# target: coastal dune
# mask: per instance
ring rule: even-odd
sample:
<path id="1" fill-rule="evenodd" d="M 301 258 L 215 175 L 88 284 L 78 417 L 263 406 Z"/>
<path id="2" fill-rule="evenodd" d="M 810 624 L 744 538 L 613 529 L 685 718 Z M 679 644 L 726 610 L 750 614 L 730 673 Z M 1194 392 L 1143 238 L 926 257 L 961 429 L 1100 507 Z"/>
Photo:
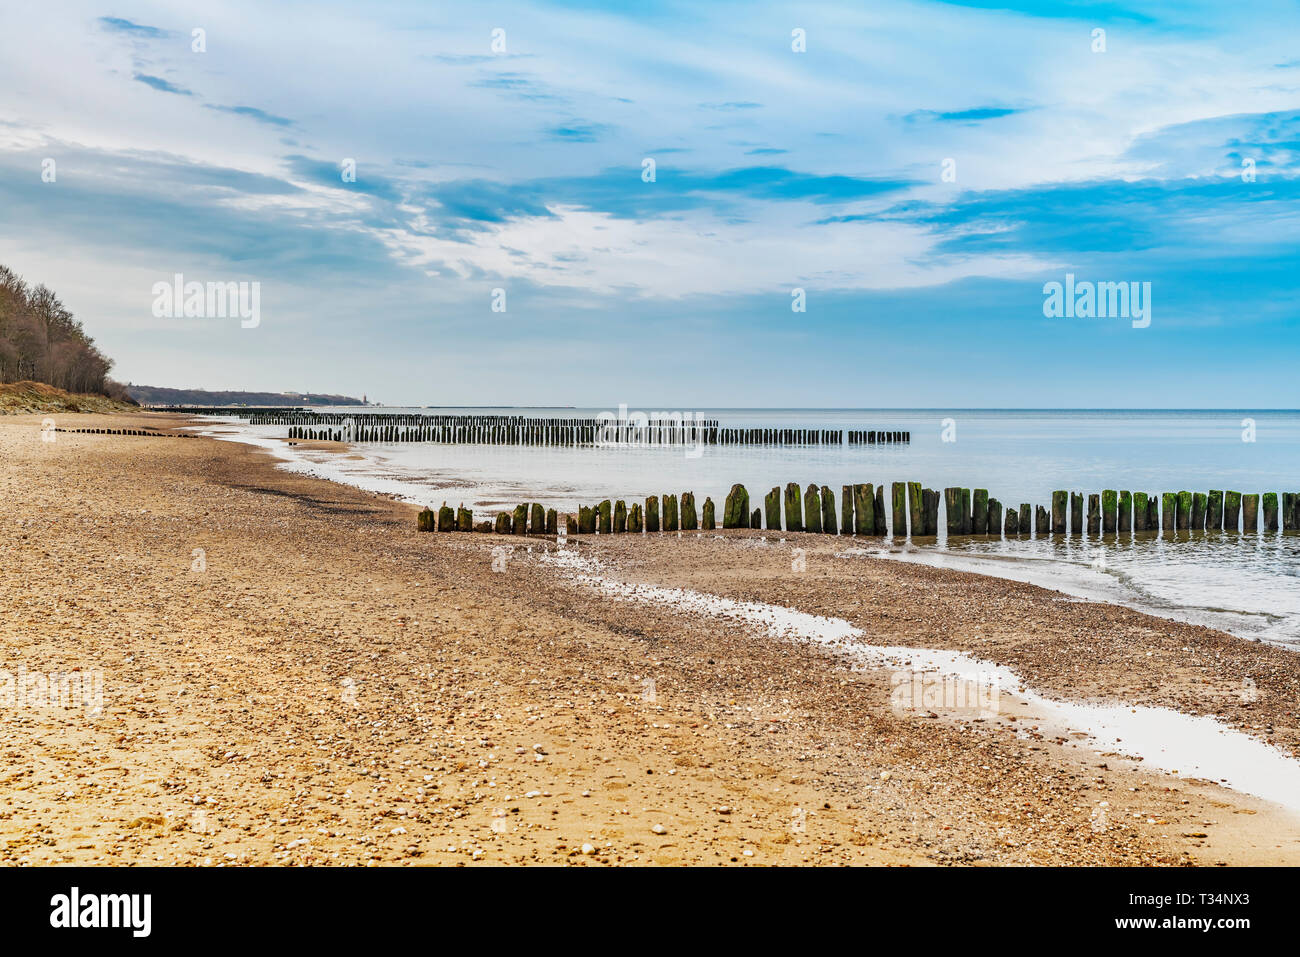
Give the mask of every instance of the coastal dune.
<path id="1" fill-rule="evenodd" d="M 48 692 L 0 703 L 0 863 L 322 864 L 1276 864 L 1300 862 L 1300 820 L 1292 809 L 1216 783 L 1152 769 L 1117 746 L 1099 754 L 1083 731 L 1059 725 L 1027 692 L 1065 701 L 1166 708 L 1212 719 L 1293 759 L 1300 746 L 1300 667 L 1291 651 L 1014 582 L 880 559 L 849 541 L 748 531 L 581 538 L 560 551 L 549 539 L 418 534 L 412 505 L 279 469 L 265 451 L 209 438 L 184 443 L 64 431 L 43 439 L 40 415 L 0 419 L 0 584 L 9 613 L 0 625 L 0 669 Z M 649 588 L 674 589 L 844 621 L 860 644 L 957 652 L 1015 671 L 1027 693 L 1008 689 L 990 713 L 897 706 L 899 663 L 890 666 L 680 603 L 627 600 Z M 58 428 L 182 428 L 183 416 L 60 414 Z M 47 690 L 70 673 L 98 699 L 55 702 Z"/>

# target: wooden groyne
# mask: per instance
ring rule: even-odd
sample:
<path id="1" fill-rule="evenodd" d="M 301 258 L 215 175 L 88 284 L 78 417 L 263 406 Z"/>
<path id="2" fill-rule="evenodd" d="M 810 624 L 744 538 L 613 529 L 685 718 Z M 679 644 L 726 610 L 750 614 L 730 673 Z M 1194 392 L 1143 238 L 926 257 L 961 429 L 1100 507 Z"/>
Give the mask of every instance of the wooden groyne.
<path id="1" fill-rule="evenodd" d="M 198 438 L 196 434 L 180 432 L 161 432 L 137 429 L 76 428 L 72 429 L 59 427 L 51 431 L 63 433 L 96 434 L 122 436 L 155 437 L 180 438 L 187 439 Z"/>
<path id="2" fill-rule="evenodd" d="M 887 511 L 885 484 L 841 485 L 838 508 L 832 487 L 810 483 L 803 490 L 797 482 L 771 488 L 763 497 L 762 508 L 752 507 L 745 485 L 734 484 L 723 502 L 722 528 L 860 536 L 935 537 L 939 533 L 941 500 L 944 505 L 943 523 L 948 536 L 999 536 L 1009 538 L 1061 536 L 1099 539 L 1150 532 L 1275 532 L 1300 530 L 1300 492 L 1249 494 L 1227 491 L 1153 493 L 1109 490 L 1088 494 L 1057 489 L 1047 505 L 1024 503 L 1005 505 L 981 488 L 949 487 L 940 492 L 915 482 L 895 482 L 890 485 Z M 715 504 L 707 497 L 697 520 L 694 492 L 646 496 L 643 503 L 605 500 L 564 516 L 533 502 L 496 513 L 495 521 L 475 524 L 468 509 L 423 510 L 418 521 L 420 531 L 488 531 L 518 535 L 556 535 L 561 525 L 573 535 L 674 532 L 715 529 Z"/>
<path id="3" fill-rule="evenodd" d="M 703 419 L 690 415 L 640 419 L 530 417 L 514 415 L 476 415 L 405 413 L 352 413 L 276 408 L 198 408 L 180 407 L 167 410 L 184 414 L 235 417 L 254 425 L 285 425 L 290 439 L 341 442 L 428 442 L 432 443 L 548 446 L 632 445 L 657 446 L 692 445 L 732 446 L 771 445 L 891 445 L 911 443 L 909 430 L 861 430 L 722 426 L 718 419 Z"/>

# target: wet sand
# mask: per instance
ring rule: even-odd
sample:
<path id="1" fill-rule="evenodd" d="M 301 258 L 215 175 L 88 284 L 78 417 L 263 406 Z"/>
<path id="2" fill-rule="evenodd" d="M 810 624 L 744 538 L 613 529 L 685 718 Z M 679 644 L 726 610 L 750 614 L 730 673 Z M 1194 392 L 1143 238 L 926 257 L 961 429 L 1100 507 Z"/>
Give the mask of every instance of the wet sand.
<path id="1" fill-rule="evenodd" d="M 70 434 L 42 443 L 39 415 L 0 419 L 0 586 L 5 597 L 0 669 L 103 674 L 103 710 L 0 705 L 0 863 L 377 864 L 1183 864 L 1294 863 L 1300 859 L 1300 823 L 1294 813 L 1257 798 L 1095 751 L 1009 695 L 992 718 L 891 707 L 890 671 L 856 666 L 832 650 L 768 635 L 744 623 L 601 594 L 567 572 L 546 540 L 416 533 L 413 506 L 277 469 L 268 453 L 227 442 Z M 875 644 L 959 650 L 1014 668 L 1037 690 L 1071 700 L 1121 701 L 1210 715 L 1292 754 L 1300 747 L 1300 666 L 1292 652 L 1019 583 L 873 558 L 846 539 L 787 534 L 785 544 L 751 532 L 586 538 L 568 547 L 620 581 L 682 588 L 844 618 Z M 179 426 L 174 416 L 58 416 L 62 428 Z M 791 573 L 792 547 L 806 549 L 807 571 Z"/>

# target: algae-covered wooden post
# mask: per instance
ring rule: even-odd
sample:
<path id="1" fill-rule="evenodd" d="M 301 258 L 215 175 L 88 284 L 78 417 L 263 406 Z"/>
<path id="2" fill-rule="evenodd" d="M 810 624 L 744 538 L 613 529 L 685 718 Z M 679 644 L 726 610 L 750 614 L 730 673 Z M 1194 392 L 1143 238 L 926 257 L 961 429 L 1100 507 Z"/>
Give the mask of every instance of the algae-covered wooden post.
<path id="1" fill-rule="evenodd" d="M 438 532 L 453 532 L 456 528 L 455 514 L 453 509 L 444 503 L 440 508 L 438 514 Z"/>
<path id="2" fill-rule="evenodd" d="M 541 535 L 545 534 L 545 509 L 540 503 L 533 503 L 531 508 L 530 525 L 530 533 L 536 535 Z"/>
<path id="3" fill-rule="evenodd" d="M 1223 492 L 1219 490 L 1210 490 L 1208 494 L 1207 513 L 1207 529 L 1217 531 L 1224 529 L 1224 513 Z"/>
<path id="4" fill-rule="evenodd" d="M 986 534 L 993 535 L 1001 535 L 1004 530 L 1003 507 L 1002 503 L 997 498 L 989 498 L 987 502 L 986 523 Z M 1007 508 L 1007 521 L 1018 527 L 1018 519 L 1015 508 Z"/>
<path id="5" fill-rule="evenodd" d="M 804 494 L 804 530 L 810 533 L 818 533 L 822 532 L 820 498 L 818 485 L 809 484 Z"/>
<path id="6" fill-rule="evenodd" d="M 1034 519 L 1035 527 L 1035 532 L 1037 536 L 1044 536 L 1050 534 L 1050 517 L 1048 509 L 1042 505 L 1035 505 Z"/>
<path id="7" fill-rule="evenodd" d="M 644 513 L 640 503 L 633 503 L 630 507 L 627 520 L 627 528 L 629 533 L 641 533 L 644 528 Z"/>
<path id="8" fill-rule="evenodd" d="M 1237 531 L 1240 519 L 1241 493 L 1236 491 L 1225 490 L 1224 497 L 1224 530 L 1229 531 Z"/>
<path id="9" fill-rule="evenodd" d="M 619 499 L 614 502 L 612 531 L 613 535 L 627 532 L 627 512 L 625 500 Z"/>
<path id="10" fill-rule="evenodd" d="M 473 515 L 472 510 L 466 509 L 461 505 L 457 510 L 457 527 L 460 532 L 473 532 Z"/>
<path id="11" fill-rule="evenodd" d="M 706 497 L 705 501 L 702 507 L 702 528 L 705 530 L 711 530 L 715 529 L 715 507 L 711 497 Z"/>
<path id="12" fill-rule="evenodd" d="M 417 515 L 417 530 L 420 532 L 433 532 L 435 528 L 436 515 L 430 508 L 426 507 Z"/>
<path id="13" fill-rule="evenodd" d="M 1120 533 L 1131 532 L 1132 528 L 1133 498 L 1132 491 L 1119 491 L 1118 502 L 1118 511 L 1117 526 Z"/>
<path id="14" fill-rule="evenodd" d="M 594 507 L 590 506 L 579 506 L 578 517 L 578 530 L 579 534 L 594 534 L 596 525 L 596 511 Z"/>
<path id="15" fill-rule="evenodd" d="M 652 495 L 646 498 L 644 507 L 645 519 L 645 528 L 647 533 L 657 533 L 660 529 L 660 509 L 658 496 Z"/>
<path id="16" fill-rule="evenodd" d="M 893 482 L 891 486 L 892 502 L 893 535 L 898 538 L 905 538 L 907 534 L 907 520 L 906 487 L 904 482 Z"/>
<path id="17" fill-rule="evenodd" d="M 682 529 L 688 531 L 698 530 L 698 517 L 695 502 L 694 492 L 682 492 L 681 498 L 682 522 Z"/>
<path id="18" fill-rule="evenodd" d="M 1108 534 L 1116 533 L 1118 526 L 1118 492 L 1114 490 L 1104 490 L 1101 494 L 1101 514 L 1102 530 Z"/>
<path id="19" fill-rule="evenodd" d="M 788 483 L 785 489 L 784 499 L 786 523 L 786 530 L 792 532 L 803 530 L 802 513 L 802 494 L 799 486 L 795 483 Z"/>
<path id="20" fill-rule="evenodd" d="M 924 535 L 926 530 L 925 517 L 925 499 L 923 485 L 919 482 L 907 482 L 908 510 L 910 525 L 910 532 L 913 537 L 918 537 Z"/>
<path id="21" fill-rule="evenodd" d="M 1259 495 L 1255 493 L 1243 494 L 1242 501 L 1243 529 L 1244 533 L 1256 533 L 1258 529 L 1258 517 Z"/>
<path id="22" fill-rule="evenodd" d="M 938 491 L 928 488 L 922 488 L 924 518 L 923 525 L 923 533 L 927 536 L 936 536 L 938 528 L 938 515 L 940 496 Z"/>
<path id="23" fill-rule="evenodd" d="M 885 501 L 885 488 L 884 483 L 879 483 L 875 490 L 875 534 L 882 537 L 888 535 L 887 516 Z"/>
<path id="24" fill-rule="evenodd" d="M 525 535 L 527 532 L 527 525 L 529 508 L 527 504 L 521 504 L 516 506 L 513 512 L 512 530 L 515 535 Z"/>
<path id="25" fill-rule="evenodd" d="M 841 515 L 840 528 L 843 535 L 854 535 L 854 494 L 852 485 L 843 485 L 841 492 Z"/>
<path id="26" fill-rule="evenodd" d="M 1263 518 L 1265 531 L 1276 531 L 1278 528 L 1278 498 L 1276 492 L 1268 492 L 1263 494 L 1262 502 L 1263 508 Z"/>
<path id="27" fill-rule="evenodd" d="M 663 498 L 663 507 L 664 529 L 667 532 L 675 532 L 679 530 L 678 500 L 676 494 L 666 494 Z"/>
<path id="28" fill-rule="evenodd" d="M 781 530 L 781 492 L 779 487 L 773 487 L 766 495 L 764 500 L 765 520 L 765 527 L 770 530 Z"/>
<path id="29" fill-rule="evenodd" d="M 976 488 L 973 492 L 972 533 L 979 535 L 989 534 L 991 530 L 989 522 L 989 499 L 988 490 Z M 996 532 L 1000 529 L 992 529 Z"/>
<path id="30" fill-rule="evenodd" d="M 1051 519 L 1052 531 L 1056 534 L 1064 534 L 1066 529 L 1066 518 L 1067 492 L 1063 490 L 1057 490 L 1052 492 Z"/>
<path id="31" fill-rule="evenodd" d="M 1138 531 L 1148 531 L 1148 497 L 1146 492 L 1134 492 L 1133 497 L 1133 530 Z"/>
<path id="32" fill-rule="evenodd" d="M 1173 531 L 1175 528 L 1175 520 L 1177 501 L 1177 493 L 1166 492 L 1161 494 L 1161 520 L 1160 524 L 1163 531 Z"/>
<path id="33" fill-rule="evenodd" d="M 545 534 L 549 536 L 554 536 L 558 534 L 558 515 L 556 509 L 550 508 L 546 510 L 545 519 Z"/>
<path id="34" fill-rule="evenodd" d="M 944 491 L 947 535 L 952 536 L 960 535 L 962 527 L 962 504 L 960 487 L 946 487 Z"/>
<path id="35" fill-rule="evenodd" d="M 511 515 L 503 511 L 497 514 L 495 522 L 495 532 L 498 534 L 505 534 L 507 535 L 511 533 Z"/>
<path id="36" fill-rule="evenodd" d="M 1192 492 L 1184 490 L 1177 493 L 1176 518 L 1176 528 L 1179 530 L 1186 530 L 1190 528 L 1190 520 L 1192 501 Z"/>
<path id="37" fill-rule="evenodd" d="M 1191 511 L 1191 530 L 1205 530 L 1207 514 L 1208 494 L 1204 492 L 1193 492 Z"/>
<path id="38" fill-rule="evenodd" d="M 1088 495 L 1087 531 L 1091 536 L 1099 533 L 1101 529 L 1101 496 L 1095 493 Z"/>
<path id="39" fill-rule="evenodd" d="M 1017 530 L 1017 535 L 1026 535 L 1030 533 L 1032 525 L 1032 518 L 1031 507 L 1029 503 L 1022 503 L 1019 507 Z"/>
<path id="40" fill-rule="evenodd" d="M 1075 536 L 1083 534 L 1083 516 L 1084 498 L 1082 493 L 1076 492 L 1071 492 L 1070 497 L 1070 534 Z"/>
<path id="41" fill-rule="evenodd" d="M 830 486 L 821 486 L 822 530 L 825 534 L 838 535 L 834 496 Z"/>
<path id="42" fill-rule="evenodd" d="M 723 525 L 724 529 L 747 528 L 750 516 L 749 497 L 745 486 L 741 484 L 734 484 L 724 503 L 724 516 Z"/>
<path id="43" fill-rule="evenodd" d="M 875 534 L 874 497 L 872 484 L 854 484 L 853 491 L 855 509 L 854 530 L 857 535 L 871 536 Z"/>
<path id="44" fill-rule="evenodd" d="M 968 535 L 973 533 L 973 506 L 971 489 L 962 487 L 961 492 L 961 508 L 962 512 L 961 521 L 961 533 Z"/>

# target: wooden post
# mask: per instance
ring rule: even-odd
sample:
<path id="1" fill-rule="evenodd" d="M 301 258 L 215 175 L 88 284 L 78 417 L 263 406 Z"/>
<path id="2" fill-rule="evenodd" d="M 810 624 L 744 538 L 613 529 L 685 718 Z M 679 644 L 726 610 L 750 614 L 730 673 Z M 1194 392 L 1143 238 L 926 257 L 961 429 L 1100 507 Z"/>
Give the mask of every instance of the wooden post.
<path id="1" fill-rule="evenodd" d="M 1276 531 L 1278 528 L 1278 498 L 1276 493 L 1272 492 L 1263 493 L 1263 509 L 1264 531 Z"/>
<path id="2" fill-rule="evenodd" d="M 1191 530 L 1205 530 L 1207 514 L 1208 494 L 1203 492 L 1194 492 L 1192 496 L 1191 517 Z"/>
<path id="3" fill-rule="evenodd" d="M 1116 490 L 1104 490 L 1101 494 L 1100 511 L 1102 531 L 1108 534 L 1116 533 L 1118 526 L 1118 494 Z"/>
<path id="4" fill-rule="evenodd" d="M 818 533 L 822 532 L 820 499 L 818 486 L 810 483 L 804 494 L 804 530 L 811 533 Z"/>
<path id="5" fill-rule="evenodd" d="M 875 494 L 875 505 L 874 509 L 875 519 L 875 536 L 885 537 L 888 533 L 887 522 L 887 514 L 885 506 L 885 494 L 884 483 L 876 485 Z"/>
<path id="6" fill-rule="evenodd" d="M 658 496 L 652 495 L 646 498 L 644 507 L 645 517 L 645 528 L 647 533 L 658 533 L 660 529 L 660 510 Z"/>
<path id="7" fill-rule="evenodd" d="M 938 522 L 938 515 L 940 496 L 938 491 L 928 488 L 923 488 L 924 519 L 923 527 L 925 536 L 937 536 Z"/>
<path id="8" fill-rule="evenodd" d="M 1053 534 L 1064 534 L 1066 529 L 1066 514 L 1067 492 L 1062 490 L 1052 492 L 1052 512 L 1051 517 Z"/>
<path id="9" fill-rule="evenodd" d="M 843 485 L 841 492 L 841 516 L 840 527 L 843 535 L 853 535 L 855 530 L 854 517 L 854 494 L 852 485 Z"/>
<path id="10" fill-rule="evenodd" d="M 417 530 L 420 532 L 433 532 L 435 528 L 436 515 L 430 508 L 426 507 L 417 515 Z"/>
<path id="11" fill-rule="evenodd" d="M 459 532 L 473 532 L 473 515 L 472 511 L 461 506 L 457 510 L 457 527 Z"/>
<path id="12" fill-rule="evenodd" d="M 1190 528 L 1190 521 L 1192 501 L 1192 492 L 1184 490 L 1177 493 L 1176 529 L 1181 530 L 1186 530 Z"/>
<path id="13" fill-rule="evenodd" d="M 948 487 L 944 489 L 946 516 L 946 526 L 948 537 L 956 536 L 961 534 L 962 522 L 961 488 L 957 487 Z"/>
<path id="14" fill-rule="evenodd" d="M 963 487 L 961 490 L 961 526 L 962 534 L 968 535 L 973 533 L 972 501 L 971 490 Z"/>
<path id="15" fill-rule="evenodd" d="M 1208 494 L 1207 515 L 1207 529 L 1217 531 L 1224 529 L 1224 513 L 1223 492 L 1219 490 L 1210 490 Z"/>
<path id="16" fill-rule="evenodd" d="M 1255 493 L 1244 494 L 1242 498 L 1243 516 L 1243 532 L 1251 534 L 1258 532 L 1258 517 L 1259 495 Z"/>
<path id="17" fill-rule="evenodd" d="M 615 534 L 626 533 L 627 529 L 627 511 L 625 501 L 620 499 L 614 502 L 612 533 Z"/>
<path id="18" fill-rule="evenodd" d="M 836 521 L 835 502 L 832 490 L 827 486 L 821 486 L 822 531 L 826 534 L 837 535 L 838 531 Z"/>
<path id="19" fill-rule="evenodd" d="M 1029 534 L 1031 530 L 1032 518 L 1031 507 L 1029 503 L 1022 503 L 1019 507 L 1017 530 L 1017 535 L 1025 535 Z"/>
<path id="20" fill-rule="evenodd" d="M 779 487 L 773 487 L 765 497 L 764 501 L 766 528 L 770 530 L 781 530 L 781 493 Z"/>
<path id="21" fill-rule="evenodd" d="M 1120 491 L 1118 498 L 1118 532 L 1131 532 L 1132 526 L 1133 497 L 1131 491 Z"/>
<path id="22" fill-rule="evenodd" d="M 545 509 L 540 503 L 533 503 L 531 508 L 530 527 L 530 533 L 534 535 L 541 535 L 545 534 Z"/>
<path id="23" fill-rule="evenodd" d="M 498 512 L 495 523 L 495 532 L 498 534 L 503 534 L 507 535 L 511 533 L 511 518 L 509 514 L 505 512 Z"/>
<path id="24" fill-rule="evenodd" d="M 734 484 L 725 501 L 723 525 L 724 529 L 741 528 L 748 527 L 750 515 L 748 492 L 742 484 Z"/>
<path id="25" fill-rule="evenodd" d="M 785 489 L 784 499 L 785 503 L 786 530 L 792 532 L 803 530 L 802 515 L 802 498 L 800 488 L 796 483 L 788 483 Z"/>
<path id="26" fill-rule="evenodd" d="M 549 536 L 554 536 L 558 535 L 558 516 L 555 508 L 550 508 L 546 510 L 545 521 L 545 533 Z"/>
<path id="27" fill-rule="evenodd" d="M 525 535 L 527 532 L 527 526 L 529 509 L 527 504 L 521 504 L 515 507 L 513 514 L 513 533 L 517 535 Z"/>
<path id="28" fill-rule="evenodd" d="M 644 526 L 644 513 L 641 504 L 634 502 L 630 508 L 627 519 L 627 529 L 629 533 L 642 533 Z"/>
<path id="29" fill-rule="evenodd" d="M 695 498 L 693 492 L 690 491 L 681 493 L 682 527 L 683 530 L 692 531 L 698 529 L 698 518 L 695 503 Z"/>
<path id="30" fill-rule="evenodd" d="M 925 515 L 923 486 L 918 482 L 907 482 L 910 529 L 911 536 L 915 538 L 925 534 Z"/>
<path id="31" fill-rule="evenodd" d="M 1083 509 L 1084 501 L 1082 493 L 1075 492 L 1071 492 L 1070 497 L 1070 534 L 1076 536 L 1083 534 Z"/>
<path id="32" fill-rule="evenodd" d="M 580 506 L 578 513 L 578 530 L 579 534 L 595 534 L 596 521 L 595 508 L 588 506 Z"/>
<path id="33" fill-rule="evenodd" d="M 1043 536 L 1050 534 L 1050 516 L 1047 508 L 1041 505 L 1036 505 L 1034 521 L 1036 535 Z"/>
<path id="34" fill-rule="evenodd" d="M 1090 535 L 1095 535 L 1101 532 L 1101 511 L 1100 496 L 1094 493 L 1088 496 L 1087 530 Z"/>
<path id="35" fill-rule="evenodd" d="M 444 502 L 440 508 L 438 514 L 438 532 L 454 532 L 456 528 L 456 522 L 454 510 Z"/>
<path id="36" fill-rule="evenodd" d="M 1173 531 L 1175 528 L 1175 521 L 1177 498 L 1176 493 L 1171 493 L 1167 492 L 1162 494 L 1161 503 L 1161 527 L 1163 531 Z"/>
<path id="37" fill-rule="evenodd" d="M 988 490 L 976 488 L 973 493 L 972 534 L 985 535 L 990 533 L 989 514 L 989 501 Z M 1000 529 L 1001 523 L 996 527 L 995 532 Z"/>
<path id="38" fill-rule="evenodd" d="M 566 530 L 566 534 L 571 536 L 579 534 L 579 524 L 577 518 L 571 513 L 566 513 L 564 517 Z"/>
<path id="39" fill-rule="evenodd" d="M 1241 493 L 1225 489 L 1224 500 L 1224 530 L 1229 531 L 1237 531 L 1240 519 L 1241 499 Z"/>
<path id="40" fill-rule="evenodd" d="M 907 520 L 906 487 L 904 482 L 893 482 L 891 486 L 892 500 L 893 536 L 904 540 L 907 536 Z"/>
<path id="41" fill-rule="evenodd" d="M 1148 497 L 1146 492 L 1134 492 L 1133 497 L 1133 531 L 1148 531 Z"/>
<path id="42" fill-rule="evenodd" d="M 1003 504 L 995 498 L 989 498 L 987 503 L 986 528 L 986 534 L 993 535 L 1001 535 L 1005 528 L 1011 528 L 1010 534 L 1015 534 L 1015 529 L 1018 525 L 1018 517 L 1015 509 L 1007 508 L 1006 513 L 1005 526 L 1003 516 Z"/>
<path id="43" fill-rule="evenodd" d="M 715 529 L 715 507 L 711 497 L 706 497 L 702 510 L 702 528 L 705 530 L 711 530 Z"/>
<path id="44" fill-rule="evenodd" d="M 667 494 L 663 497 L 664 529 L 667 532 L 675 532 L 679 530 L 678 502 L 676 494 Z"/>
<path id="45" fill-rule="evenodd" d="M 750 518 L 750 527 L 756 529 L 761 529 L 762 525 L 762 513 L 760 509 L 756 508 L 752 511 Z"/>
<path id="46" fill-rule="evenodd" d="M 875 534 L 874 497 L 872 484 L 854 484 L 853 493 L 855 508 L 854 530 L 857 535 L 871 536 Z"/>

